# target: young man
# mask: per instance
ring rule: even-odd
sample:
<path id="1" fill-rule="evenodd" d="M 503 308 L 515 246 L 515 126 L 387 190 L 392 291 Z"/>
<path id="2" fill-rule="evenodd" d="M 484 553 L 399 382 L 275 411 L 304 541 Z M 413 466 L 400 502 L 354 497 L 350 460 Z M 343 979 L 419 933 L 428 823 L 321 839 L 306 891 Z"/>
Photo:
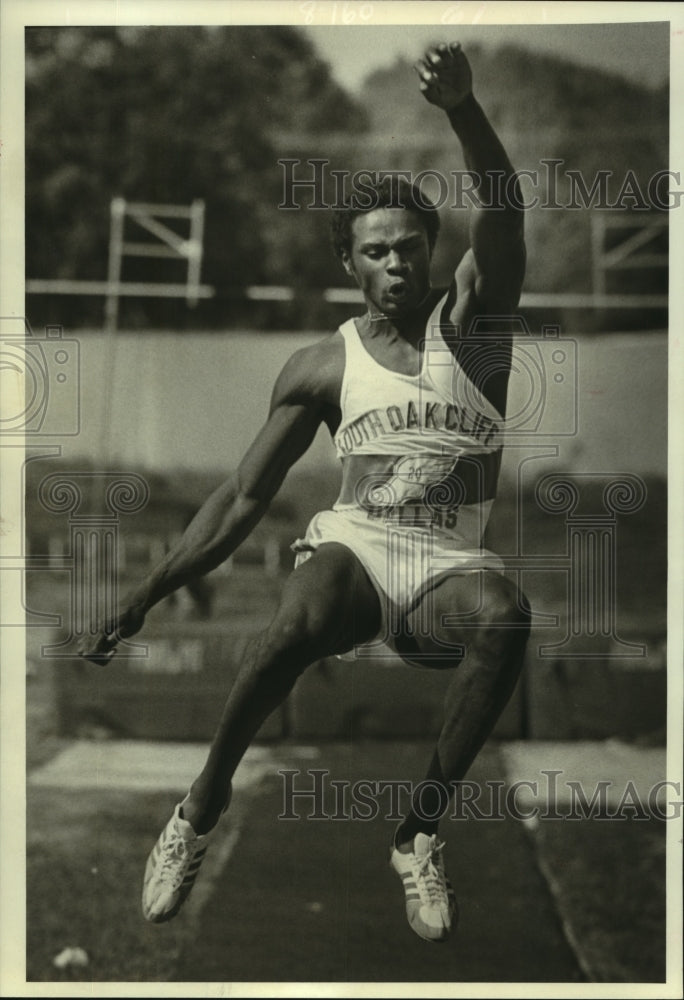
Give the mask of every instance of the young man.
<path id="1" fill-rule="evenodd" d="M 482 536 L 495 493 L 500 462 L 511 344 L 506 332 L 483 338 L 470 333 L 477 318 L 510 314 L 517 305 L 524 272 L 523 222 L 518 197 L 498 205 L 491 184 L 501 178 L 510 192 L 517 184 L 511 164 L 472 92 L 470 66 L 458 44 L 431 48 L 417 67 L 423 96 L 444 111 L 459 140 L 482 204 L 470 214 L 470 245 L 446 294 L 430 290 L 430 261 L 438 227 L 437 213 L 410 184 L 380 183 L 371 199 L 335 214 L 334 241 L 343 265 L 362 290 L 368 312 L 328 338 L 293 355 L 276 381 L 268 420 L 233 476 L 207 500 L 179 543 L 134 593 L 121 613 L 82 654 L 102 664 L 112 657 L 118 639 L 137 633 L 151 607 L 169 593 L 224 561 L 259 521 L 293 463 L 306 451 L 322 421 L 327 424 L 342 462 L 342 487 L 335 507 L 316 516 L 294 548 L 298 555 L 273 621 L 249 648 L 229 695 L 204 768 L 176 810 L 147 861 L 142 908 L 147 919 L 160 922 L 174 916 L 192 888 L 211 833 L 230 801 L 231 777 L 263 720 L 286 698 L 304 668 L 323 657 L 346 652 L 380 637 L 412 665 L 455 668 L 446 700 L 444 722 L 421 795 L 396 831 L 390 861 L 404 884 L 407 915 L 413 930 L 428 941 L 444 941 L 455 921 L 456 903 L 444 871 L 436 819 L 447 809 L 450 784 L 461 780 L 493 727 L 517 680 L 528 634 L 529 612 L 524 598 L 503 574 L 499 558 L 482 548 Z"/>

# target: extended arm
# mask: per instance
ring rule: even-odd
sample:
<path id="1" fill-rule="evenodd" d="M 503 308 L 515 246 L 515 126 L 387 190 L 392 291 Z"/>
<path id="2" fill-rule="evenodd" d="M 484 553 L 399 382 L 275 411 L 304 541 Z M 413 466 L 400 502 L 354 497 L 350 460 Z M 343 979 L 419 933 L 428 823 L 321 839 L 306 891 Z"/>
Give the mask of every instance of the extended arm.
<path id="1" fill-rule="evenodd" d="M 285 366 L 275 385 L 268 420 L 236 470 L 205 502 L 176 545 L 131 594 L 115 622 L 109 623 L 81 649 L 81 654 L 95 662 L 106 663 L 113 654 L 117 640 L 133 634 L 141 628 L 147 612 L 164 597 L 198 576 L 205 574 L 225 560 L 248 535 L 264 514 L 290 468 L 311 444 L 322 418 L 322 408 L 308 386 L 306 361 L 300 351 Z"/>
<path id="2" fill-rule="evenodd" d="M 466 166 L 473 179 L 477 202 L 470 215 L 470 249 L 461 266 L 460 283 L 470 284 L 479 304 L 489 311 L 504 311 L 517 305 L 524 274 L 525 258 L 522 199 L 518 179 L 504 148 L 472 91 L 472 76 L 469 64 L 459 44 L 437 46 L 429 51 L 417 67 L 421 81 L 420 85 L 426 99 L 444 110 L 461 144 Z"/>

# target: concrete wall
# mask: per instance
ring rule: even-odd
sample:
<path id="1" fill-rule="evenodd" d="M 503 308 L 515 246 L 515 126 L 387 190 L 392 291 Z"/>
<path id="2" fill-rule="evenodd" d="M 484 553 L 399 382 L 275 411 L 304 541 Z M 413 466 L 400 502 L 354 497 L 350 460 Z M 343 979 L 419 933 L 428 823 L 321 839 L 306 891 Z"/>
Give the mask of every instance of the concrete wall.
<path id="1" fill-rule="evenodd" d="M 65 459 L 86 457 L 104 469 L 137 465 L 164 472 L 180 467 L 210 471 L 236 465 L 265 417 L 273 381 L 291 352 L 318 339 L 314 334 L 119 334 L 113 343 L 97 333 L 78 334 L 81 362 L 79 435 L 59 439 Z M 667 467 L 667 338 L 663 333 L 594 335 L 546 348 L 540 365 L 536 346 L 522 342 L 511 381 L 509 413 L 522 414 L 522 426 L 530 430 L 537 410 L 543 417 L 536 432 L 529 435 L 529 447 L 545 444 L 544 457 L 535 464 L 536 475 L 553 468 L 569 472 L 665 474 Z M 139 671 L 133 663 L 120 663 L 117 673 L 66 666 L 58 672 L 63 725 L 76 732 L 88 716 L 129 735 L 196 739 L 210 736 L 242 637 L 233 634 L 236 625 L 229 622 L 195 634 L 180 622 L 174 631 L 178 648 L 167 648 L 173 636 L 149 637 L 159 670 Z M 532 662 L 495 734 L 505 738 L 650 735 L 665 726 L 665 660 L 658 655 L 641 664 L 596 663 L 591 670 L 558 660 Z M 331 659 L 312 668 L 301 680 L 287 705 L 267 722 L 261 737 L 431 736 L 437 733 L 447 676 L 384 663 L 341 664 Z M 335 464 L 331 447 L 323 432 L 301 464 Z M 502 485 L 515 476 L 523 449 L 506 451 Z M 184 642 L 191 653 L 183 661 Z"/>
<path id="2" fill-rule="evenodd" d="M 208 740 L 212 736 L 243 651 L 254 631 L 254 623 L 241 626 L 239 620 L 222 623 L 169 622 L 148 628 L 135 640 L 147 645 L 147 656 L 134 657 L 118 656 L 116 664 L 107 670 L 76 660 L 36 660 L 36 670 L 53 665 L 59 724 L 63 734 L 85 736 L 104 733 L 129 738 L 176 740 Z M 663 648 L 653 647 L 652 655 L 637 664 L 617 659 L 591 662 L 528 658 L 526 668 L 494 731 L 494 739 L 601 739 L 610 738 L 663 740 L 666 721 L 666 679 Z M 322 740 L 436 738 L 442 725 L 444 699 L 452 672 L 408 667 L 396 659 L 378 658 L 343 662 L 331 657 L 314 664 L 301 676 L 288 700 L 268 718 L 257 736 L 262 740 Z"/>
<path id="3" fill-rule="evenodd" d="M 297 349 L 320 339 L 320 334 L 271 334 L 253 333 L 199 334 L 118 333 L 112 341 L 100 332 L 78 332 L 81 361 L 80 398 L 80 433 L 62 440 L 64 457 L 86 457 L 107 467 L 135 464 L 166 472 L 176 467 L 218 471 L 235 466 L 265 419 L 273 384 L 286 359 Z M 667 462 L 667 335 L 652 332 L 641 334 L 612 334 L 567 338 L 563 350 L 566 358 L 576 357 L 576 403 L 574 366 L 552 361 L 553 349 L 522 343 L 510 385 L 509 412 L 544 410 L 539 432 L 558 446 L 559 454 L 548 462 L 567 471 L 631 471 L 640 474 L 665 474 Z M 322 432 L 301 464 L 306 465 L 335 462 L 326 432 Z M 506 455 L 504 475 L 516 464 L 516 454 Z M 567 434 L 576 416 L 578 432 Z M 54 408 L 52 420 L 62 419 Z"/>

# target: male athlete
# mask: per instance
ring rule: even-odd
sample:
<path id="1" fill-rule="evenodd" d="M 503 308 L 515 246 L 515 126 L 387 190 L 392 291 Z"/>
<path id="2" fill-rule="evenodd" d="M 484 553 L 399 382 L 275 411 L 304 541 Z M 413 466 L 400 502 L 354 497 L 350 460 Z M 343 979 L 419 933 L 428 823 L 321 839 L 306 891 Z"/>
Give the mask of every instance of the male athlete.
<path id="1" fill-rule="evenodd" d="M 462 780 L 511 694 L 520 670 L 529 627 L 529 610 L 522 594 L 503 574 L 500 559 L 482 547 L 482 537 L 495 492 L 500 462 L 511 345 L 507 332 L 485 337 L 470 333 L 476 318 L 510 315 L 517 307 L 524 271 L 523 222 L 519 196 L 499 205 L 491 187 L 496 177 L 509 192 L 518 184 L 508 157 L 473 94 L 470 66 L 458 44 L 431 47 L 416 67 L 425 99 L 443 110 L 460 142 L 480 200 L 470 217 L 470 245 L 446 294 L 431 289 L 429 271 L 439 219 L 411 184 L 379 183 L 372 198 L 334 214 L 334 243 L 346 271 L 362 289 L 367 311 L 321 342 L 294 353 L 277 379 L 267 422 L 235 472 L 204 504 L 178 544 L 136 590 L 121 613 L 81 652 L 93 662 L 107 663 L 118 641 L 139 631 L 148 610 L 165 596 L 224 561 L 258 523 L 294 462 L 308 449 L 321 422 L 327 424 L 342 462 L 341 494 L 332 510 L 319 513 L 294 547 L 298 558 L 272 622 L 248 649 L 226 703 L 205 765 L 162 833 L 149 858 L 144 878 L 143 915 L 159 923 L 174 916 L 191 890 L 214 827 L 230 803 L 231 777 L 262 722 L 288 696 L 301 672 L 312 662 L 382 638 L 411 665 L 455 668 L 445 703 L 444 723 L 426 777 L 422 800 L 414 801 L 394 835 L 390 859 L 404 886 L 407 916 L 412 929 L 427 941 L 443 941 L 456 921 L 456 900 L 445 874 L 437 828 L 454 782 Z"/>

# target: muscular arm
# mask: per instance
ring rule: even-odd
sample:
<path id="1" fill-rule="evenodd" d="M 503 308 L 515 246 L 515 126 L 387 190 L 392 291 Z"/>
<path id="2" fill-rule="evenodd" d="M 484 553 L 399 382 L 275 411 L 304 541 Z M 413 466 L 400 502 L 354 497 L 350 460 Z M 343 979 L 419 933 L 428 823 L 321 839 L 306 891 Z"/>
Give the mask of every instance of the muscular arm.
<path id="1" fill-rule="evenodd" d="M 310 401 L 298 400 L 293 396 L 290 373 L 285 369 L 276 386 L 269 418 L 235 472 L 207 499 L 174 548 L 143 582 L 133 596 L 133 602 L 146 611 L 164 597 L 197 576 L 209 572 L 230 556 L 263 516 L 290 468 L 307 449 L 312 441 L 320 421 L 319 409 Z"/>
<path id="2" fill-rule="evenodd" d="M 470 247 L 457 271 L 460 298 L 467 295 L 476 301 L 469 303 L 492 314 L 513 310 L 518 304 L 525 266 L 522 199 L 518 179 L 504 148 L 472 91 L 472 77 L 468 61 L 458 45 L 443 45 L 430 50 L 417 68 L 421 79 L 421 88 L 427 100 L 443 109 L 461 144 L 466 166 L 471 173 L 478 203 L 470 213 Z"/>
<path id="3" fill-rule="evenodd" d="M 113 653 L 117 639 L 132 635 L 141 628 L 147 611 L 166 596 L 198 576 L 205 574 L 225 560 L 249 534 L 264 514 L 290 468 L 309 447 L 327 410 L 326 387 L 321 374 L 320 346 L 299 351 L 286 364 L 274 387 L 268 419 L 236 470 L 205 502 L 176 545 L 148 575 L 128 598 L 116 622 L 110 623 L 80 652 L 95 662 L 107 662 Z"/>
<path id="4" fill-rule="evenodd" d="M 518 180 L 506 153 L 481 107 L 471 93 L 462 103 L 448 113 L 449 120 L 461 142 L 467 168 L 474 177 L 479 204 L 471 210 L 469 227 L 471 250 L 465 257 L 462 270 L 472 275 L 477 301 L 493 312 L 503 312 L 517 307 L 524 274 L 525 258 L 522 200 Z"/>

